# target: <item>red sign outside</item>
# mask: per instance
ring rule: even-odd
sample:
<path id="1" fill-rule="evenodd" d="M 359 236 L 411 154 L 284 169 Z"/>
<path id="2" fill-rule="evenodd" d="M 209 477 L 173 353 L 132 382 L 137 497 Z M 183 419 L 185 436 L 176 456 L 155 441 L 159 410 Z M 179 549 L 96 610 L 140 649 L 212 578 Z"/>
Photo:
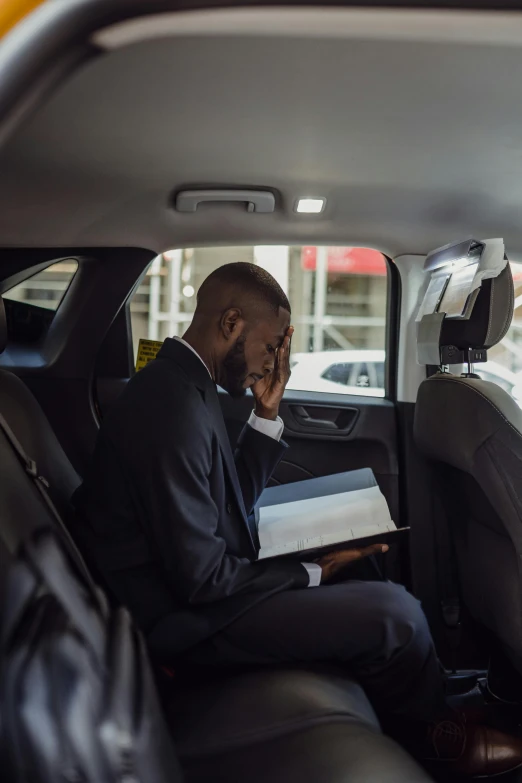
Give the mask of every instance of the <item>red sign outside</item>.
<path id="1" fill-rule="evenodd" d="M 378 276 L 385 276 L 387 271 L 385 258 L 381 252 L 372 249 L 356 247 L 327 247 L 327 267 L 329 272 Z M 315 271 L 317 262 L 317 247 L 313 246 L 302 247 L 301 262 L 303 270 Z"/>

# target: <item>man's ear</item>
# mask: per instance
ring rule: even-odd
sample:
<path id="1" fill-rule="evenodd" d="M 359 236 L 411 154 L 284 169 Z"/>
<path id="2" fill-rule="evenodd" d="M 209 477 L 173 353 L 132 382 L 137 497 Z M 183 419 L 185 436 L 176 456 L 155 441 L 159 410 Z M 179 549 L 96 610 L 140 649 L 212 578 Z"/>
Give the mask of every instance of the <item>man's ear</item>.
<path id="1" fill-rule="evenodd" d="M 239 308 L 230 308 L 223 313 L 220 324 L 221 331 L 226 340 L 239 337 L 243 330 L 245 323 L 242 312 Z"/>

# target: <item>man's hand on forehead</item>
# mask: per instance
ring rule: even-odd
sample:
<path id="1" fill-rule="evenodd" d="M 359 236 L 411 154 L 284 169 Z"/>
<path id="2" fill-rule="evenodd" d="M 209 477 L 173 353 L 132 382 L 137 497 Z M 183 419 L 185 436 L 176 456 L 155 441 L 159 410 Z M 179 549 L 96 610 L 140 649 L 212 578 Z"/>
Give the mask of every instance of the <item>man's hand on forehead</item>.
<path id="1" fill-rule="evenodd" d="M 279 406 L 291 373 L 290 368 L 290 350 L 291 340 L 294 330 L 294 326 L 289 326 L 281 343 L 277 348 L 273 370 L 251 388 L 256 401 L 256 414 L 262 417 L 275 420 L 278 416 Z"/>

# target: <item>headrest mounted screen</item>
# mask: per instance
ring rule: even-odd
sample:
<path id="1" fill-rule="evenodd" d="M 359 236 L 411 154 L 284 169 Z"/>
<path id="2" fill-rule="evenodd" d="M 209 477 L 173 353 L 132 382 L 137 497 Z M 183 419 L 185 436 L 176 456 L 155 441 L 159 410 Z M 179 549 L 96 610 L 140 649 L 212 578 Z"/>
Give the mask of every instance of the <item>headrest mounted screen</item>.
<path id="1" fill-rule="evenodd" d="M 487 361 L 486 351 L 502 339 L 510 325 L 513 312 L 513 284 L 510 268 L 505 255 L 503 239 L 481 241 L 470 240 L 443 247 L 428 254 L 424 268 L 430 275 L 430 280 L 417 317 L 418 329 L 418 361 L 422 364 L 452 364 Z"/>

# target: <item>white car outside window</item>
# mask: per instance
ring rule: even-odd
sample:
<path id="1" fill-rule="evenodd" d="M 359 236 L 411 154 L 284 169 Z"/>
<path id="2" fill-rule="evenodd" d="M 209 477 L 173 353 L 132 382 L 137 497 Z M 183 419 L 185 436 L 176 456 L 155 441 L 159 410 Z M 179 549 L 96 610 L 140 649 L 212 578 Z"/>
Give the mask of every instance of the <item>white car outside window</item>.
<path id="1" fill-rule="evenodd" d="M 380 397 L 385 397 L 385 352 L 377 350 L 344 350 L 294 354 L 291 359 L 292 373 L 287 388 L 293 390 L 336 393 Z M 522 382 L 520 376 L 495 361 L 489 361 L 484 364 L 475 366 L 474 370 L 483 380 L 497 384 L 512 396 L 522 408 Z M 459 374 L 459 368 L 452 368 L 453 372 Z"/>
<path id="2" fill-rule="evenodd" d="M 338 393 L 357 395 L 383 397 L 385 393 L 384 385 L 385 371 L 385 352 L 381 350 L 344 350 L 342 351 L 324 351 L 312 353 L 297 353 L 292 356 L 292 374 L 287 389 L 306 391 Z"/>

